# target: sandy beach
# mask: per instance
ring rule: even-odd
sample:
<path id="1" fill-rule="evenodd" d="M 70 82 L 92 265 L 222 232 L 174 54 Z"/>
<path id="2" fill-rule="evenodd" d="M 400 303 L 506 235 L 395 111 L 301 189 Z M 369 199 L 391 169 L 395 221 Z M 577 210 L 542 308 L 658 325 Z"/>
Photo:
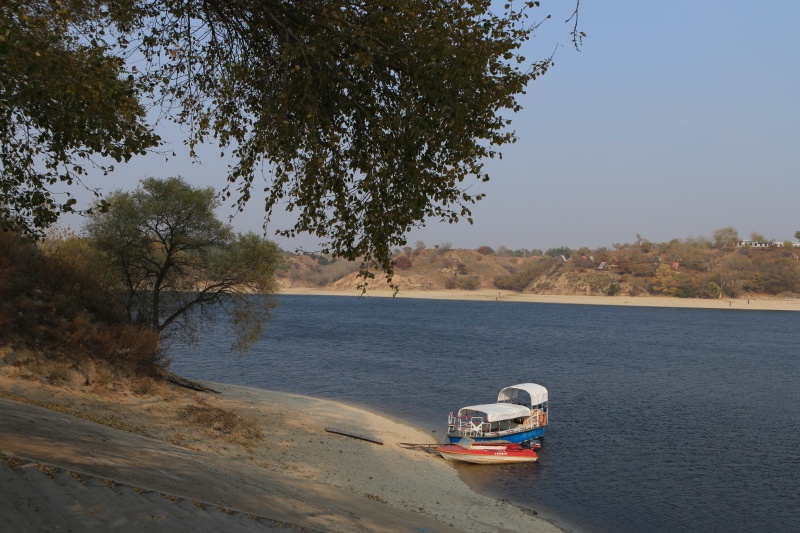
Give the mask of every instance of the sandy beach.
<path id="1" fill-rule="evenodd" d="M 105 474 L 140 491 L 180 492 L 181 497 L 210 502 L 310 530 L 329 531 L 376 531 L 557 532 L 562 530 L 530 511 L 474 493 L 459 477 L 452 465 L 434 454 L 401 448 L 398 443 L 436 443 L 430 434 L 369 411 L 336 402 L 264 390 L 209 383 L 219 394 L 197 392 L 169 385 L 149 394 L 135 394 L 129 391 L 88 391 L 88 387 L 56 386 L 38 382 L 18 366 L 0 366 L 0 397 L 5 397 L 2 415 L 8 417 L 32 403 L 58 412 L 60 416 L 25 426 L 35 415 L 27 414 L 0 423 L 0 453 L 6 457 L 21 457 L 85 474 L 103 475 L 104 464 L 113 471 Z M 239 434 L 226 434 L 224 428 L 192 424 L 187 413 L 199 411 L 231 413 L 260 432 L 259 438 L 246 438 Z M 86 430 L 68 421 L 54 431 L 57 443 L 29 433 L 47 429 L 71 415 L 116 427 L 116 434 L 82 441 L 86 433 L 98 434 L 100 429 Z M 120 458 L 128 448 L 138 454 L 157 445 L 168 447 L 132 462 L 157 465 L 148 476 L 148 468 L 121 469 Z M 364 434 L 382 441 L 382 445 L 329 432 L 326 427 Z M 174 471 L 158 461 L 173 454 L 175 458 Z M 179 466 L 189 453 L 195 467 Z M 91 447 L 102 441 L 111 451 L 103 452 Z M 214 482 L 201 481 L 212 474 L 202 472 L 208 467 L 213 474 Z M 132 438 L 145 439 L 144 444 L 124 442 Z M 221 486 L 227 487 L 222 495 L 212 491 Z M 178 476 L 188 481 L 175 485 Z M 71 454 L 65 451 L 71 446 L 78 446 Z M 186 469 L 198 471 L 187 477 Z M 114 512 L 126 513 L 124 505 Z M 128 509 L 135 514 L 142 509 Z"/>
<path id="2" fill-rule="evenodd" d="M 800 299 L 758 298 L 701 299 L 649 296 L 589 296 L 543 295 L 484 289 L 475 291 L 453 290 L 412 291 L 402 290 L 395 295 L 392 291 L 370 289 L 364 297 L 384 297 L 483 301 L 567 304 L 677 308 L 756 310 L 787 311 L 800 311 Z M 334 290 L 304 287 L 281 288 L 280 294 L 290 295 L 344 296 L 359 297 L 362 293 L 357 290 Z"/>

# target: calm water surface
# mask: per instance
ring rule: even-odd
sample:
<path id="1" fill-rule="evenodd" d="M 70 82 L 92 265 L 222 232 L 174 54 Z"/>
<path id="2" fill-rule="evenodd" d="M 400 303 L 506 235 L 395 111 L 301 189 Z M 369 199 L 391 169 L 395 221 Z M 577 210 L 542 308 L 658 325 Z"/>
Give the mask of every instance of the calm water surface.
<path id="1" fill-rule="evenodd" d="M 357 404 L 394 416 L 442 436 L 448 412 L 469 404 L 493 402 L 502 387 L 530 380 L 550 389 L 551 418 L 538 464 L 491 467 L 464 465 L 458 471 L 477 490 L 527 507 L 571 530 L 591 532 L 708 532 L 797 531 L 800 526 L 800 337 L 800 315 L 789 312 L 671 309 L 494 302 L 471 302 L 373 298 L 282 296 L 265 337 L 247 357 L 230 353 L 231 337 L 222 321 L 210 328 L 198 346 L 174 346 L 172 370 L 187 377 L 304 394 Z"/>

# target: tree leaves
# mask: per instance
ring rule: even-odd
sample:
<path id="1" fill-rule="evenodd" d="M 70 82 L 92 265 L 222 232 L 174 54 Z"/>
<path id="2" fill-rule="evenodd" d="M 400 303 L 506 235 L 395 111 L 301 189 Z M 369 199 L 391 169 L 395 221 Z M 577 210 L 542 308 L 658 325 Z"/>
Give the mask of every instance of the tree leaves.
<path id="1" fill-rule="evenodd" d="M 0 46 L 0 69 L 4 74 L 0 83 L 0 169 L 2 173 L 0 192 L 0 227 L 36 236 L 58 218 L 59 213 L 73 211 L 75 202 L 67 195 L 67 201 L 56 200 L 50 189 L 56 183 L 74 184 L 87 173 L 87 165 L 103 169 L 108 168 L 92 159 L 97 156 L 122 162 L 158 143 L 158 138 L 144 122 L 144 110 L 135 91 L 134 82 L 121 78 L 123 61 L 109 52 L 114 48 L 103 41 L 102 16 L 91 3 L 25 2 L 10 0 L 0 5 L 0 33 L 5 37 Z"/>
<path id="2" fill-rule="evenodd" d="M 92 245 L 104 255 L 105 263 L 96 267 L 106 271 L 111 293 L 119 295 L 131 319 L 163 335 L 172 334 L 192 341 L 200 323 L 207 318 L 206 309 L 220 306 L 232 315 L 237 333 L 235 347 L 245 349 L 257 338 L 274 304 L 271 296 L 277 288 L 273 273 L 277 261 L 278 249 L 274 244 L 253 234 L 234 235 L 230 227 L 219 221 L 213 213 L 218 202 L 215 190 L 193 188 L 180 178 L 159 179 L 149 178 L 142 181 L 140 187 L 131 192 L 116 191 L 110 197 L 113 208 L 105 214 L 94 213 L 85 228 Z"/>
<path id="3" fill-rule="evenodd" d="M 52 223 L 65 205 L 52 199 L 48 184 L 80 180 L 97 154 L 123 162 L 160 143 L 144 119 L 144 104 L 160 106 L 165 117 L 187 127 L 186 145 L 194 156 L 196 145 L 212 140 L 235 158 L 222 193 L 240 209 L 254 197 L 254 180 L 264 178 L 265 228 L 288 237 L 303 232 L 319 236 L 324 251 L 346 258 L 363 260 L 365 272 L 376 266 L 392 277 L 391 248 L 405 244 L 405 233 L 431 218 L 449 222 L 471 218 L 470 206 L 482 196 L 470 191 L 470 181 L 487 181 L 482 161 L 499 155 L 501 146 L 516 140 L 505 114 L 521 109 L 515 97 L 550 66 L 550 59 L 530 63 L 517 52 L 535 29 L 526 19 L 538 2 L 508 2 L 502 14 L 494 14 L 491 1 L 394 0 L 303 2 L 279 0 L 130 0 L 109 4 L 90 0 L 25 2 L 13 0 L 2 7 L 0 62 L 13 74 L 0 88 L 8 113 L 0 115 L 0 136 L 8 147 L 2 157 L 4 183 L 13 174 L 16 185 L 4 187 L 2 225 L 34 233 Z M 271 228 L 271 213 L 284 208 L 298 215 L 293 227 Z M 34 67 L 29 73 L 7 43 L 51 59 L 26 59 Z M 18 30 L 12 19 L 23 15 L 37 22 Z M 28 194 L 32 190 L 40 195 L 36 214 Z M 123 61 L 135 52 L 138 65 Z M 61 80 L 53 80 L 60 70 L 69 74 Z"/>

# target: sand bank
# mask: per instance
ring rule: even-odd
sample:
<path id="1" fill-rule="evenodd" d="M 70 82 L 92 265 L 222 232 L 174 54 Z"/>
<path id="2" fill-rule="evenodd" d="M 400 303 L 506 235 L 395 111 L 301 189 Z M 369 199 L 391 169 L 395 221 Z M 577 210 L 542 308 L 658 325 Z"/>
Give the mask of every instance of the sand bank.
<path id="1" fill-rule="evenodd" d="M 178 495 L 188 500 L 212 503 L 284 523 L 321 531 L 371 531 L 560 532 L 559 528 L 530 511 L 474 493 L 464 484 L 451 464 L 432 454 L 400 448 L 398 442 L 425 443 L 436 442 L 430 434 L 373 412 L 332 401 L 230 385 L 209 384 L 221 394 L 200 393 L 170 386 L 156 394 L 140 395 L 119 391 L 98 395 L 81 388 L 51 386 L 20 374 L 20 368 L 0 365 L 0 395 L 15 401 L 31 401 L 62 411 L 56 417 L 44 415 L 43 422 L 29 423 L 34 415 L 22 411 L 26 404 L 18 402 L 20 414 L 14 419 L 14 402 L 5 403 L 0 418 L 0 454 L 29 458 L 92 475 L 107 477 L 134 487 Z M 187 421 L 187 408 L 219 409 L 255 423 L 264 436 L 244 443 L 226 437 L 218 428 L 193 425 Z M 95 422 L 68 422 L 65 412 L 96 421 L 110 420 L 118 429 L 87 429 L 82 426 Z M 369 435 L 383 441 L 383 446 L 327 432 L 325 428 L 343 429 Z M 141 502 L 122 504 L 113 512 L 142 517 Z M 54 515 L 69 510 L 50 508 Z M 38 431 L 50 431 L 50 435 L 32 435 Z"/>
<path id="2" fill-rule="evenodd" d="M 277 419 L 282 425 L 270 450 L 264 450 L 261 460 L 270 468 L 306 478 L 357 495 L 365 496 L 393 507 L 424 514 L 464 531 L 498 531 L 555 532 L 560 530 L 548 522 L 537 518 L 531 512 L 475 493 L 466 486 L 450 463 L 433 454 L 401 448 L 398 443 L 433 443 L 438 441 L 431 434 L 369 411 L 337 402 L 256 389 L 215 384 L 226 398 L 235 402 L 261 420 L 265 427 L 272 427 Z M 325 428 L 341 429 L 374 437 L 382 441 L 381 445 L 326 432 Z"/>
<path id="3" fill-rule="evenodd" d="M 649 296 L 588 296 L 542 295 L 519 293 L 511 291 L 485 290 L 467 291 L 457 290 L 408 291 L 402 290 L 394 296 L 400 298 L 408 298 L 485 301 L 566 304 L 677 308 L 794 311 L 800 311 L 800 299 L 771 299 L 767 298 L 721 299 L 697 299 Z M 348 291 L 313 288 L 283 288 L 279 293 L 290 295 L 348 296 L 358 297 L 362 294 L 357 290 Z M 393 297 L 392 291 L 370 290 L 365 297 Z"/>

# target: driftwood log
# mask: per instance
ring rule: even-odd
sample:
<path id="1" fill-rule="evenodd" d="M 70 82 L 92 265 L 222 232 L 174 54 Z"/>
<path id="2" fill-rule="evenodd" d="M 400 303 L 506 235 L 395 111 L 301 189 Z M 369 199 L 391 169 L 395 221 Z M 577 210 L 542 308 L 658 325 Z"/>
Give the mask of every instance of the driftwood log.
<path id="1" fill-rule="evenodd" d="M 325 428 L 326 432 L 332 433 L 348 437 L 365 441 L 381 445 L 383 445 L 383 441 L 376 438 L 370 436 L 352 432 L 351 431 L 334 428 Z"/>
<path id="2" fill-rule="evenodd" d="M 187 379 L 170 372 L 165 371 L 164 376 L 167 381 L 176 385 L 198 391 L 203 392 L 209 392 L 219 394 L 219 392 L 198 382 Z"/>

